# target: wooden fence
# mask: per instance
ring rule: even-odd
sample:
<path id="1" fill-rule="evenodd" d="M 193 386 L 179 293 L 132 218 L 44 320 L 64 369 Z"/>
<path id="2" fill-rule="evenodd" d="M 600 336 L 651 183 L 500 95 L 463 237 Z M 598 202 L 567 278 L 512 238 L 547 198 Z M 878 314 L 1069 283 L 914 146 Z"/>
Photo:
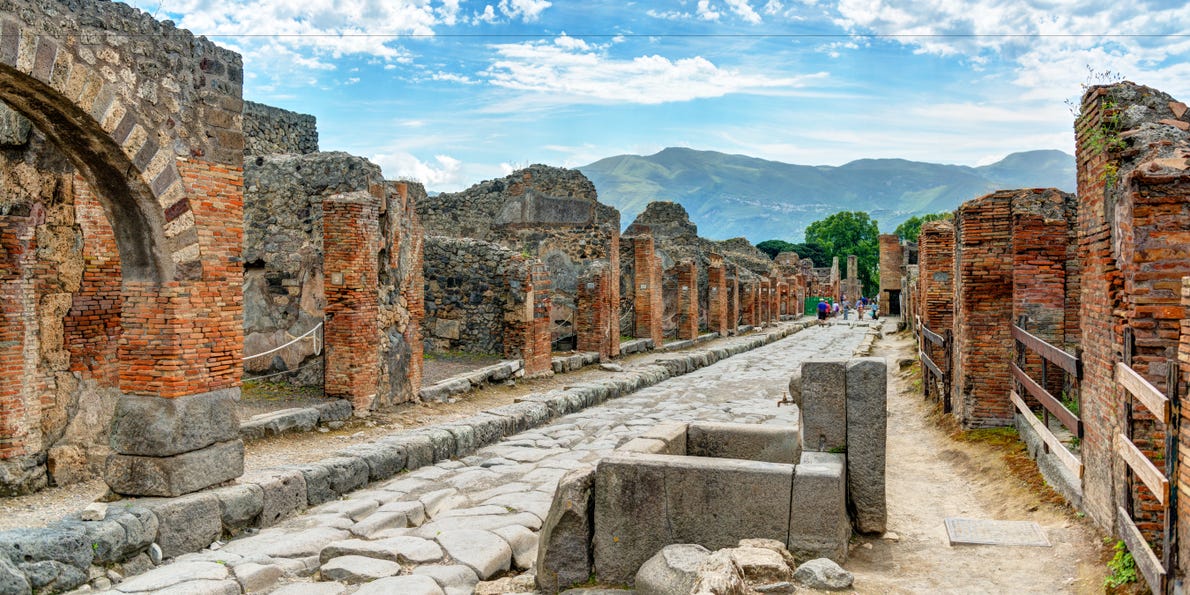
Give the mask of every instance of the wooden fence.
<path id="1" fill-rule="evenodd" d="M 942 334 L 933 331 L 921 322 L 920 317 L 916 317 L 916 328 L 918 337 L 919 357 L 922 364 L 922 379 L 923 395 L 927 398 L 931 398 L 934 391 L 941 391 L 935 400 L 941 400 L 943 405 L 943 411 L 949 414 L 952 410 L 951 394 L 952 390 L 952 360 L 953 338 L 952 332 L 949 328 Z M 938 347 L 945 365 L 941 365 L 931 357 L 931 344 Z"/>

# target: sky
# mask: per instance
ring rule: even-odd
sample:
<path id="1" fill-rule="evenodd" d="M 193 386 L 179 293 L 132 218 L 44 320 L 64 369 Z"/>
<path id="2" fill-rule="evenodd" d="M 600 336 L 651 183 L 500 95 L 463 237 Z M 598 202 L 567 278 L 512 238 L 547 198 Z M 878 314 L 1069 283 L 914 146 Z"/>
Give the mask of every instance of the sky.
<path id="1" fill-rule="evenodd" d="M 881 0 L 288 0 L 136 0 L 131 4 L 243 54 L 245 99 L 317 116 L 322 151 L 339 150 L 366 157 L 381 166 L 386 178 L 420 180 L 430 191 L 456 191 L 534 163 L 573 168 L 622 153 L 649 155 L 672 145 L 809 165 L 839 165 L 859 158 L 896 158 L 965 165 L 986 165 L 1017 151 L 1053 148 L 1073 153 L 1072 108 L 1085 85 L 1128 79 L 1190 101 L 1190 4 L 1182 0 L 1021 0 L 888 2 Z"/>

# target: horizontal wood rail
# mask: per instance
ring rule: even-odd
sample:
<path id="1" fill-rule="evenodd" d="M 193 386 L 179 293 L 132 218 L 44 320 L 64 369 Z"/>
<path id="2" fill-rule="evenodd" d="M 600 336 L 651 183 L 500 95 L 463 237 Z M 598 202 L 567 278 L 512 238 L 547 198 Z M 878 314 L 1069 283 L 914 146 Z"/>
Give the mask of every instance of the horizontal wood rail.
<path id="1" fill-rule="evenodd" d="M 945 338 L 941 335 L 934 332 L 924 325 L 921 326 L 922 335 L 928 340 L 936 345 L 942 346 L 945 342 Z"/>
<path id="2" fill-rule="evenodd" d="M 1169 399 L 1138 373 L 1129 366 L 1119 361 L 1116 365 L 1116 381 L 1140 402 L 1153 415 L 1163 423 L 1167 424 L 1170 420 L 1170 412 Z"/>
<path id="3" fill-rule="evenodd" d="M 1077 379 L 1081 379 L 1082 372 L 1081 367 L 1081 361 L 1078 357 L 1063 350 L 1028 332 L 1014 324 L 1011 328 L 1013 338 L 1040 355 L 1047 360 L 1073 375 Z"/>
<path id="4" fill-rule="evenodd" d="M 1029 408 L 1019 394 L 1014 391 L 1010 391 L 1010 399 L 1022 416 L 1029 424 L 1059 461 L 1079 478 L 1083 477 L 1084 465 L 1052 432 L 1049 428 L 1045 426 Z"/>
<path id="5" fill-rule="evenodd" d="M 1157 557 L 1125 509 L 1117 506 L 1117 520 L 1122 540 L 1133 557 L 1136 567 L 1144 577 L 1152 593 L 1156 595 L 1164 592 L 1166 573 L 1162 563 Z"/>
<path id="6" fill-rule="evenodd" d="M 1083 435 L 1083 425 L 1081 419 L 1068 409 L 1057 399 L 1032 379 L 1013 362 L 1010 366 L 1011 373 L 1014 377 L 1031 396 L 1038 400 L 1047 411 L 1054 416 L 1069 430 L 1081 439 Z"/>

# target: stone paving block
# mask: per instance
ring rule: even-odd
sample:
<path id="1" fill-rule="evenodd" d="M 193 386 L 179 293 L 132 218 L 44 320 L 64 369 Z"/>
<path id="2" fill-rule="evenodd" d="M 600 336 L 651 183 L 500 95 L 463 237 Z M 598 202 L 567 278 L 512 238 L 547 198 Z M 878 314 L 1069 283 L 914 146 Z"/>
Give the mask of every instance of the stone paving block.
<path id="1" fill-rule="evenodd" d="M 426 518 L 425 509 L 423 505 L 420 501 L 414 500 L 412 501 L 398 501 L 385 504 L 380 507 L 379 511 L 384 512 L 398 512 L 405 515 L 409 526 L 416 527 L 424 523 Z"/>
<path id="2" fill-rule="evenodd" d="M 434 579 L 442 589 L 455 589 L 466 590 L 469 594 L 480 580 L 473 570 L 464 565 L 455 564 L 444 566 L 419 566 L 413 569 L 412 574 L 428 576 Z"/>
<path id="3" fill-rule="evenodd" d="M 400 446 L 404 448 L 407 456 L 405 469 L 410 471 L 434 464 L 434 446 L 429 436 L 408 432 L 403 432 L 384 439 L 380 443 Z"/>
<path id="4" fill-rule="evenodd" d="M 239 484 L 218 489 L 211 492 L 218 499 L 221 515 L 221 521 L 225 532 L 234 535 L 244 528 L 260 525 L 260 515 L 263 509 L 264 491 L 259 485 L 248 483 Z"/>
<path id="5" fill-rule="evenodd" d="M 857 530 L 864 533 L 884 533 L 887 515 L 885 487 L 887 415 L 886 363 L 882 358 L 858 358 L 850 361 L 847 367 L 847 460 L 848 506 L 852 513 L 853 522 Z"/>
<path id="6" fill-rule="evenodd" d="M 107 457 L 103 475 L 110 488 L 117 493 L 172 497 L 193 492 L 206 487 L 235 479 L 243 474 L 243 442 L 237 437 L 233 440 L 215 443 L 200 449 L 169 456 L 138 456 L 122 454 L 112 454 Z"/>
<path id="7" fill-rule="evenodd" d="M 212 493 L 198 493 L 170 499 L 146 499 L 140 500 L 141 505 L 152 511 L 158 519 L 158 533 L 156 542 L 161 548 L 163 556 L 168 558 L 203 549 L 219 538 L 222 532 L 221 512 L 218 498 Z"/>
<path id="8" fill-rule="evenodd" d="M 353 407 L 350 401 L 345 399 L 337 399 L 332 401 L 315 405 L 314 408 L 319 412 L 319 423 L 325 423 L 333 421 L 345 421 L 350 419 L 353 414 Z"/>
<path id="9" fill-rule="evenodd" d="M 800 440 L 797 428 L 792 426 L 702 422 L 694 422 L 689 425 L 686 444 L 687 454 L 695 456 L 737 459 L 787 464 L 791 465 L 797 463 L 800 457 Z"/>
<path id="10" fill-rule="evenodd" d="M 32 593 L 32 587 L 26 575 L 12 562 L 5 556 L 0 556 L 0 593 L 19 595 L 27 595 Z"/>
<path id="11" fill-rule="evenodd" d="M 804 362 L 801 367 L 802 389 L 802 406 L 801 410 L 803 450 L 820 452 L 839 451 L 846 448 L 846 361 L 812 359 Z"/>
<path id="12" fill-rule="evenodd" d="M 343 595 L 346 591 L 346 586 L 338 583 L 330 582 L 317 582 L 313 583 L 295 583 L 282 586 L 271 592 L 271 595 Z"/>
<path id="13" fill-rule="evenodd" d="M 788 550 L 799 560 L 825 557 L 840 563 L 845 560 L 848 540 L 851 534 L 851 527 L 846 510 L 846 458 L 843 454 L 804 452 L 801 461 L 796 467 L 793 484 L 789 516 Z"/>
<path id="14" fill-rule="evenodd" d="M 321 566 L 320 573 L 324 580 L 333 580 L 353 584 L 367 583 L 383 578 L 399 574 L 403 570 L 399 563 L 363 556 L 347 555 L 333 558 Z"/>
<path id="15" fill-rule="evenodd" d="M 469 499 L 465 496 L 461 495 L 457 489 L 453 488 L 447 488 L 426 493 L 419 498 L 428 518 L 434 518 L 443 511 L 465 506 L 469 503 Z"/>
<path id="16" fill-rule="evenodd" d="M 431 426 L 426 428 L 416 430 L 412 433 L 423 435 L 429 437 L 432 445 L 434 462 L 444 461 L 453 458 L 456 454 L 456 446 L 454 435 L 443 429 Z"/>
<path id="17" fill-rule="evenodd" d="M 289 408 L 276 411 L 255 415 L 240 424 L 239 429 L 241 437 L 246 440 L 252 440 L 294 432 L 308 432 L 313 430 L 318 424 L 320 417 L 319 410 L 314 408 Z"/>
<path id="18" fill-rule="evenodd" d="M 409 526 L 406 514 L 399 512 L 375 512 L 350 527 L 349 531 L 354 535 L 366 538 L 371 537 L 384 530 L 395 528 L 404 528 Z"/>
<path id="19" fill-rule="evenodd" d="M 468 425 L 459 423 L 444 425 L 440 426 L 441 429 L 451 434 L 455 444 L 455 456 L 460 457 L 464 457 L 473 453 L 481 446 L 476 443 L 475 429 Z"/>
<path id="20" fill-rule="evenodd" d="M 505 540 L 490 531 L 466 529 L 443 531 L 435 538 L 452 559 L 471 568 L 481 580 L 485 580 L 500 572 L 507 571 L 511 567 L 512 549 Z"/>
<path id="21" fill-rule="evenodd" d="M 373 482 L 390 478 L 401 472 L 405 467 L 407 456 L 405 449 L 401 445 L 381 443 L 373 443 L 350 446 L 333 453 L 337 456 L 355 457 L 364 461 L 368 468 L 368 480 Z"/>
<path id="22" fill-rule="evenodd" d="M 571 586 L 585 582 L 591 574 L 591 540 L 593 536 L 592 521 L 595 468 L 590 466 L 570 472 L 560 480 L 552 498 L 552 504 L 539 532 L 538 553 L 535 567 L 537 585 L 543 592 L 552 595 Z"/>
<path id="23" fill-rule="evenodd" d="M 272 564 L 245 563 L 233 567 L 233 574 L 245 594 L 265 591 L 280 580 L 284 575 L 283 571 L 279 566 Z"/>
<path id="24" fill-rule="evenodd" d="M 260 526 L 264 527 L 271 526 L 307 507 L 307 494 L 305 479 L 301 472 L 295 469 L 270 468 L 249 473 L 240 478 L 241 483 L 258 485 L 262 490 L 262 508 L 260 516 Z"/>
<path id="25" fill-rule="evenodd" d="M 673 544 L 664 547 L 642 564 L 634 576 L 633 585 L 639 595 L 652 595 L 687 594 L 692 592 L 698 569 L 712 553 L 703 546 L 695 544 Z"/>
<path id="26" fill-rule="evenodd" d="M 357 595 L 444 595 L 443 591 L 432 577 L 420 575 L 407 575 L 384 578 L 364 585 L 354 593 Z"/>
<path id="27" fill-rule="evenodd" d="M 520 525 L 514 525 L 495 529 L 491 531 L 506 541 L 512 549 L 514 566 L 519 569 L 525 570 L 530 568 L 536 560 L 538 541 L 537 535 L 532 531 Z"/>
<path id="28" fill-rule="evenodd" d="M 688 438 L 687 434 L 688 424 L 680 422 L 661 422 L 651 427 L 639 436 L 641 438 L 658 440 L 664 443 L 665 447 L 659 454 L 677 455 L 682 456 L 687 454 L 688 446 Z"/>
<path id="29" fill-rule="evenodd" d="M 363 500 L 356 499 L 352 500 L 337 500 L 322 504 L 308 510 L 307 513 L 315 515 L 322 514 L 339 514 L 357 522 L 369 516 L 379 508 L 379 504 L 374 500 Z"/>
<path id="30" fill-rule="evenodd" d="M 274 558 L 300 558 L 315 557 L 315 564 L 320 551 L 330 543 L 347 539 L 351 536 L 348 531 L 331 527 L 316 527 L 297 531 L 292 531 L 275 528 L 262 531 L 257 535 L 228 542 L 220 551 L 248 556 L 262 555 Z"/>
<path id="31" fill-rule="evenodd" d="M 216 581 L 222 581 L 230 577 L 230 569 L 223 565 L 215 562 L 176 562 L 176 563 L 158 567 L 141 575 L 130 578 L 121 583 L 118 588 L 120 592 L 131 593 L 157 592 L 184 583 L 201 580 Z M 236 584 L 237 593 L 240 587 Z"/>
<path id="32" fill-rule="evenodd" d="M 509 419 L 498 416 L 481 413 L 464 419 L 459 422 L 470 426 L 474 429 L 475 437 L 474 441 L 477 448 L 494 444 L 510 433 L 512 425 Z"/>
<path id="33" fill-rule="evenodd" d="M 358 457 L 337 456 L 320 460 L 316 463 L 292 467 L 302 473 L 306 483 L 307 493 L 307 505 L 313 506 L 336 499 L 342 495 L 367 484 L 369 473 L 368 464 Z"/>

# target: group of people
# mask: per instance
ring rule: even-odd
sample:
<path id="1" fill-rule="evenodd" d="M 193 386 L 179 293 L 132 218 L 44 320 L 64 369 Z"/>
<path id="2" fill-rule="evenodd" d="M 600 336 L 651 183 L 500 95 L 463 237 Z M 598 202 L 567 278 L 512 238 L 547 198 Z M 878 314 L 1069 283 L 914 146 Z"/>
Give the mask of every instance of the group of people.
<path id="1" fill-rule="evenodd" d="M 825 298 L 820 298 L 817 309 L 818 313 L 818 320 L 820 325 L 826 324 L 827 318 L 837 317 L 841 314 L 844 320 L 849 319 L 851 311 L 855 310 L 858 319 L 863 319 L 866 313 L 873 319 L 878 319 L 878 304 L 875 298 L 870 300 L 862 295 L 853 305 L 844 295 L 841 302 L 828 303 Z"/>

